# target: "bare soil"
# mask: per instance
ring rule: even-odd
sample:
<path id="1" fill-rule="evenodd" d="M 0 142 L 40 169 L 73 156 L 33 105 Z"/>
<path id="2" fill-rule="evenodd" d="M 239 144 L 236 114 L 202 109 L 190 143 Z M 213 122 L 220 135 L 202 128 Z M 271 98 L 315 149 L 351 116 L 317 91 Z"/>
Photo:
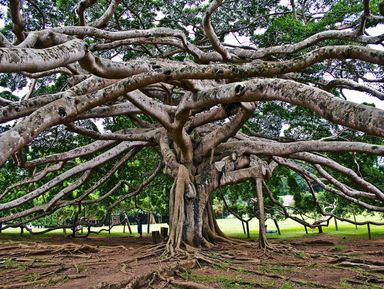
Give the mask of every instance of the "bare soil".
<path id="1" fill-rule="evenodd" d="M 153 245 L 150 238 L 126 237 L 91 237 L 84 239 L 77 238 L 73 239 L 62 236 L 22 237 L 4 235 L 0 235 L 0 288 L 52 288 L 56 289 L 73 288 L 82 289 L 159 288 L 288 288 L 384 288 L 384 238 L 369 240 L 362 238 L 340 238 L 323 234 L 317 236 L 299 239 L 285 240 L 270 240 L 271 249 L 265 252 L 259 249 L 256 242 L 225 244 L 218 244 L 210 250 L 204 249 L 186 254 L 181 254 L 176 258 L 168 258 L 162 254 L 163 250 L 162 245 Z"/>

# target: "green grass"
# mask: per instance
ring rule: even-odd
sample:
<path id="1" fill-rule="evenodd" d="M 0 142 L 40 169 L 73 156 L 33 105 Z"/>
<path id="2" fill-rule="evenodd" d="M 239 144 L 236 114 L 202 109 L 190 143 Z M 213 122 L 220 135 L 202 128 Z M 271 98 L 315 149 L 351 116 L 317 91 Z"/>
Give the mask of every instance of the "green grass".
<path id="1" fill-rule="evenodd" d="M 349 283 L 347 280 L 341 280 L 339 286 L 343 289 L 378 289 L 383 288 L 378 285 L 373 284 L 359 285 Z"/>
<path id="2" fill-rule="evenodd" d="M 281 235 L 274 233 L 267 234 L 269 238 L 281 238 L 285 239 L 296 238 L 300 238 L 318 234 L 318 230 L 307 228 L 308 232 L 308 236 L 305 232 L 304 226 L 302 226 L 292 220 L 289 219 L 279 222 L 279 226 L 281 231 Z M 337 232 L 333 221 L 331 221 L 328 227 L 323 228 L 324 233 L 342 237 L 359 237 L 368 238 L 367 226 L 358 226 L 357 230 L 354 225 L 346 222 L 338 222 L 338 230 Z M 223 232 L 232 237 L 239 238 L 246 238 L 246 236 L 243 232 L 242 226 L 240 221 L 236 219 L 219 219 L 218 223 Z M 371 232 L 372 238 L 380 236 L 384 236 L 384 226 L 377 226 L 371 225 Z M 250 223 L 250 230 L 251 238 L 255 239 L 258 235 L 258 223 L 256 219 L 253 219 Z M 369 220 L 383 222 L 378 216 L 368 217 L 362 216 L 358 216 L 357 221 Z M 272 220 L 267 220 L 268 230 L 276 230 L 275 226 Z"/>
<path id="3" fill-rule="evenodd" d="M 295 287 L 289 282 L 284 282 L 286 283 L 282 284 L 281 289 L 292 289 Z"/>
<path id="4" fill-rule="evenodd" d="M 1 262 L 0 265 L 0 269 L 2 266 L 6 269 L 17 269 L 23 271 L 27 268 L 26 264 L 21 263 L 11 258 L 7 258 Z"/>
<path id="5" fill-rule="evenodd" d="M 260 287 L 265 288 L 274 288 L 274 282 L 269 283 L 258 280 L 245 280 L 239 277 L 228 275 L 230 276 L 216 275 L 201 275 L 196 273 L 188 274 L 188 279 L 193 281 L 200 282 L 206 282 L 218 284 L 225 288 L 243 289 L 250 288 Z"/>
<path id="6" fill-rule="evenodd" d="M 268 238 L 280 238 L 284 239 L 299 238 L 303 238 L 319 234 L 318 230 L 307 228 L 308 232 L 308 236 L 305 232 L 304 227 L 292 220 L 288 219 L 278 223 L 280 225 L 281 235 L 274 233 L 268 233 Z M 333 219 L 329 226 L 323 228 L 324 233 L 342 237 L 357 237 L 368 238 L 367 225 L 359 226 L 355 230 L 355 226 L 349 223 L 343 222 L 338 222 L 338 231 L 336 231 Z M 218 219 L 217 221 L 222 231 L 230 237 L 241 238 L 246 238 L 240 221 L 235 218 L 227 218 L 225 219 Z M 126 226 L 126 233 L 123 233 L 123 226 L 114 226 L 111 231 L 111 235 L 107 232 L 103 232 L 98 235 L 93 234 L 90 236 L 115 237 L 131 236 Z M 371 232 L 372 238 L 384 236 L 384 226 L 377 226 L 371 225 Z M 256 239 L 258 235 L 258 221 L 254 219 L 249 223 L 250 227 L 251 238 Z M 0 233 L 0 236 L 14 235 L 15 239 L 20 232 L 20 229 L 16 228 L 10 228 Z M 382 221 L 379 216 L 357 216 L 358 221 L 368 220 L 377 221 Z M 63 235 L 63 230 L 55 230 L 40 236 Z M 160 230 L 160 227 L 167 226 L 166 224 L 154 224 L 150 226 L 150 231 Z M 267 220 L 268 230 L 276 230 L 275 226 L 272 220 Z M 137 225 L 130 225 L 133 233 L 132 236 L 137 236 Z M 25 231 L 22 239 L 29 238 L 35 239 L 29 233 Z M 147 226 L 143 224 L 144 237 L 147 231 Z M 102 228 L 91 228 L 94 232 Z M 34 228 L 34 231 L 44 230 Z M 72 230 L 67 230 L 68 234 L 70 234 Z M 86 233 L 86 229 L 84 229 L 84 234 Z M 108 227 L 102 227 L 105 229 Z"/>
<path id="7" fill-rule="evenodd" d="M 337 245 L 333 247 L 332 250 L 332 251 L 336 251 L 339 252 L 344 251 L 348 249 L 349 249 L 349 247 L 345 245 Z"/>
<path id="8" fill-rule="evenodd" d="M 36 272 L 32 272 L 34 273 L 31 273 L 25 276 L 25 280 L 28 282 L 29 280 L 29 282 L 33 282 L 39 280 L 41 277 L 40 273 Z"/>

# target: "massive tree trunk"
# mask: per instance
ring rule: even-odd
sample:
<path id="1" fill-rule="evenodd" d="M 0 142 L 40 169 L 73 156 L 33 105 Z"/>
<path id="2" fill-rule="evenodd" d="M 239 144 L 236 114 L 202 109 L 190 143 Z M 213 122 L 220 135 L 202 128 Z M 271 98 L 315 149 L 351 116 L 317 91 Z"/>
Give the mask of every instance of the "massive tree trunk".
<path id="1" fill-rule="evenodd" d="M 171 255 L 181 248 L 182 243 L 194 247 L 211 247 L 214 242 L 228 241 L 224 234 L 220 229 L 216 221 L 213 209 L 211 196 L 218 184 L 214 181 L 218 179 L 213 170 L 206 170 L 200 175 L 191 176 L 190 171 L 184 166 L 180 164 L 179 169 L 174 185 L 171 189 L 170 194 L 169 206 L 171 219 L 170 220 L 170 237 L 167 244 L 167 248 Z"/>
<path id="2" fill-rule="evenodd" d="M 170 214 L 170 233 L 167 245 L 168 252 L 172 255 L 178 250 L 183 242 L 189 246 L 198 247 L 202 246 L 205 242 L 203 234 L 203 216 L 208 204 L 209 195 L 206 189 L 201 186 L 196 186 L 192 181 L 188 170 L 185 166 L 180 165 L 175 183 L 170 192 L 169 206 Z"/>
<path id="3" fill-rule="evenodd" d="M 197 189 L 196 194 L 193 198 L 186 196 L 185 209 L 185 219 L 184 223 L 183 230 L 185 237 L 185 242 L 190 245 L 200 247 L 204 243 L 203 230 L 203 217 L 204 211 L 208 201 L 208 196 L 206 191 L 201 189 Z"/>

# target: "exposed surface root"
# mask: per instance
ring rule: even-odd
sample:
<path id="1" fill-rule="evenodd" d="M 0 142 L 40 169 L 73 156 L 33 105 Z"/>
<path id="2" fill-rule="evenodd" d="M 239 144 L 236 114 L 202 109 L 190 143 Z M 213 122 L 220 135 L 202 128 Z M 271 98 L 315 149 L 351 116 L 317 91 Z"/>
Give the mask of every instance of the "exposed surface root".
<path id="1" fill-rule="evenodd" d="M 42 255 L 56 255 L 58 256 L 62 254 L 64 255 L 71 254 L 71 255 L 82 254 L 94 253 L 98 252 L 103 249 L 94 246 L 86 245 L 80 245 L 72 243 L 61 245 L 51 245 L 47 246 L 42 244 L 34 243 L 28 245 L 22 244 L 18 246 L 12 246 L 12 249 L 6 250 L 0 250 L 0 258 L 4 256 L 11 257 L 25 256 Z"/>
<path id="2" fill-rule="evenodd" d="M 376 272 L 383 273 L 384 273 L 384 266 L 371 265 L 363 263 L 359 263 L 347 261 L 343 261 L 338 264 L 339 266 L 357 268 L 361 268 Z"/>
<path id="3" fill-rule="evenodd" d="M 258 256 L 258 258 L 262 258 L 275 259 L 277 254 L 278 255 L 282 255 L 293 254 L 300 258 L 305 258 L 305 256 L 302 252 L 297 250 L 291 246 L 290 245 L 278 244 L 279 245 L 272 244 L 268 242 L 264 248 L 262 248 L 259 243 L 258 246 L 258 250 L 261 252 Z"/>
<path id="4" fill-rule="evenodd" d="M 170 284 L 175 285 L 182 288 L 191 289 L 211 289 L 214 287 L 204 285 L 190 281 L 183 281 L 173 280 L 169 282 Z"/>
<path id="5" fill-rule="evenodd" d="M 166 279 L 171 276 L 174 276 L 176 271 L 190 269 L 194 268 L 198 263 L 194 260 L 191 259 L 180 262 L 175 262 L 171 265 L 166 265 L 162 267 L 155 271 L 146 272 L 141 274 L 138 274 L 127 280 L 121 281 L 117 283 L 112 283 L 114 284 L 109 283 L 107 284 L 103 283 L 93 287 L 88 288 L 90 289 L 121 289 L 148 288 L 148 284 L 153 284 L 157 277 L 161 281 L 165 280 L 169 283 L 173 282 L 173 281 Z"/>
<path id="6" fill-rule="evenodd" d="M 328 285 L 324 285 L 317 282 L 307 281 L 302 280 L 300 279 L 288 277 L 278 274 L 269 273 L 260 271 L 258 270 L 249 269 L 241 267 L 228 267 L 231 269 L 237 271 L 246 272 L 263 276 L 270 277 L 268 278 L 280 279 L 298 284 L 299 285 L 308 285 L 315 288 L 324 288 L 337 289 L 340 287 L 336 287 Z"/>
<path id="7" fill-rule="evenodd" d="M 236 256 L 231 254 L 220 252 L 199 251 L 201 252 L 195 252 L 194 256 L 198 261 L 202 261 L 207 263 L 210 264 L 216 265 L 229 262 L 231 263 L 238 264 L 248 263 L 259 264 L 261 259 L 238 256 Z"/>
<path id="8" fill-rule="evenodd" d="M 54 283 L 70 279 L 76 279 L 88 277 L 85 275 L 66 275 L 68 276 L 63 276 L 48 278 L 44 278 L 37 280 L 26 282 L 17 283 L 9 285 L 0 285 L 0 289 L 9 289 L 26 288 L 30 288 L 35 285 L 41 285 L 39 286 L 46 284 L 46 285 L 50 284 L 54 284 Z"/>
<path id="9" fill-rule="evenodd" d="M 102 238 L 86 239 L 89 247 L 71 243 L 58 245 L 50 245 L 46 241 L 39 243 L 26 242 L 17 244 L 15 249 L 19 256 L 0 257 L 0 274 L 3 280 L 0 288 L 26 288 L 30 289 L 43 287 L 60 289 L 75 288 L 83 289 L 90 288 L 115 289 L 132 288 L 150 288 L 154 289 L 177 288 L 195 288 L 199 289 L 214 288 L 281 288 L 285 284 L 289 284 L 293 288 L 339 288 L 343 286 L 357 287 L 384 286 L 384 275 L 380 270 L 384 263 L 381 257 L 367 254 L 378 250 L 384 246 L 384 241 L 378 240 L 367 245 L 359 239 L 352 241 L 323 236 L 322 238 L 332 240 L 337 247 L 329 248 L 330 242 L 317 242 L 313 244 L 307 244 L 308 238 L 302 243 L 295 239 L 296 248 L 290 247 L 291 242 L 276 240 L 269 240 L 268 258 L 258 258 L 261 252 L 257 247 L 257 243 L 251 242 L 235 245 L 224 243 L 218 243 L 212 248 L 195 248 L 182 243 L 181 249 L 176 251 L 173 257 L 165 254 L 165 243 L 157 245 L 150 244 L 150 238 L 122 238 L 117 243 L 115 238 L 106 239 L 101 243 Z M 29 250 L 42 250 L 43 255 L 28 255 Z M 83 253 L 81 247 L 85 251 L 91 248 L 90 253 Z M 8 242 L 3 247 L 11 247 Z M 45 250 L 50 250 L 52 254 L 47 254 Z M 117 245 L 113 251 L 112 243 Z M 20 254 L 23 250 L 27 254 Z"/>

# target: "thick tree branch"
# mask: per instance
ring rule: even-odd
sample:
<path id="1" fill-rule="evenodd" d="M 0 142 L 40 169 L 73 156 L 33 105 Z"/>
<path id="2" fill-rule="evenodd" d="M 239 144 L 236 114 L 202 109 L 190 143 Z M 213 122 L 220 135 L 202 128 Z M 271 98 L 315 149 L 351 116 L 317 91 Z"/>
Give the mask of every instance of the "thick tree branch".
<path id="1" fill-rule="evenodd" d="M 48 190 L 57 185 L 61 183 L 65 180 L 75 175 L 84 171 L 90 170 L 98 166 L 103 164 L 129 149 L 133 147 L 138 146 L 145 145 L 145 142 L 122 142 L 109 150 L 92 159 L 81 164 L 66 171 L 60 175 L 52 179 L 52 180 L 33 191 L 28 193 L 25 195 L 8 202 L 0 204 L 0 211 L 8 209 L 13 208 L 29 201 L 43 194 Z"/>
<path id="2" fill-rule="evenodd" d="M 230 60 L 231 56 L 227 50 L 221 43 L 216 34 L 213 28 L 210 20 L 211 16 L 219 7 L 222 4 L 223 0 L 213 0 L 205 14 L 202 20 L 202 24 L 204 31 L 205 34 L 209 40 L 213 48 L 221 55 L 224 60 Z"/>
<path id="3" fill-rule="evenodd" d="M 111 1 L 107 9 L 100 18 L 99 18 L 89 25 L 97 28 L 102 28 L 106 27 L 108 23 L 113 16 L 117 8 L 117 7 L 121 1 L 122 0 L 111 0 Z"/>
<path id="4" fill-rule="evenodd" d="M 23 16 L 22 15 L 22 1 L 20 0 L 10 0 L 9 5 L 12 20 L 13 24 L 12 30 L 16 37 L 14 44 L 16 45 L 22 42 L 25 38 L 25 30 L 24 32 L 25 26 L 25 21 Z"/>
<path id="5" fill-rule="evenodd" d="M 81 40 L 76 39 L 53 47 L 40 50 L 41 49 L 11 48 L 0 48 L 0 72 L 20 72 L 24 71 L 31 72 L 37 72 L 52 69 L 72 63 L 81 59 L 86 55 L 87 45 Z"/>
<path id="6" fill-rule="evenodd" d="M 96 2 L 96 0 L 80 0 L 76 9 L 76 12 L 78 15 L 81 27 L 82 26 L 86 25 L 84 13 L 86 9 L 92 7 Z"/>

